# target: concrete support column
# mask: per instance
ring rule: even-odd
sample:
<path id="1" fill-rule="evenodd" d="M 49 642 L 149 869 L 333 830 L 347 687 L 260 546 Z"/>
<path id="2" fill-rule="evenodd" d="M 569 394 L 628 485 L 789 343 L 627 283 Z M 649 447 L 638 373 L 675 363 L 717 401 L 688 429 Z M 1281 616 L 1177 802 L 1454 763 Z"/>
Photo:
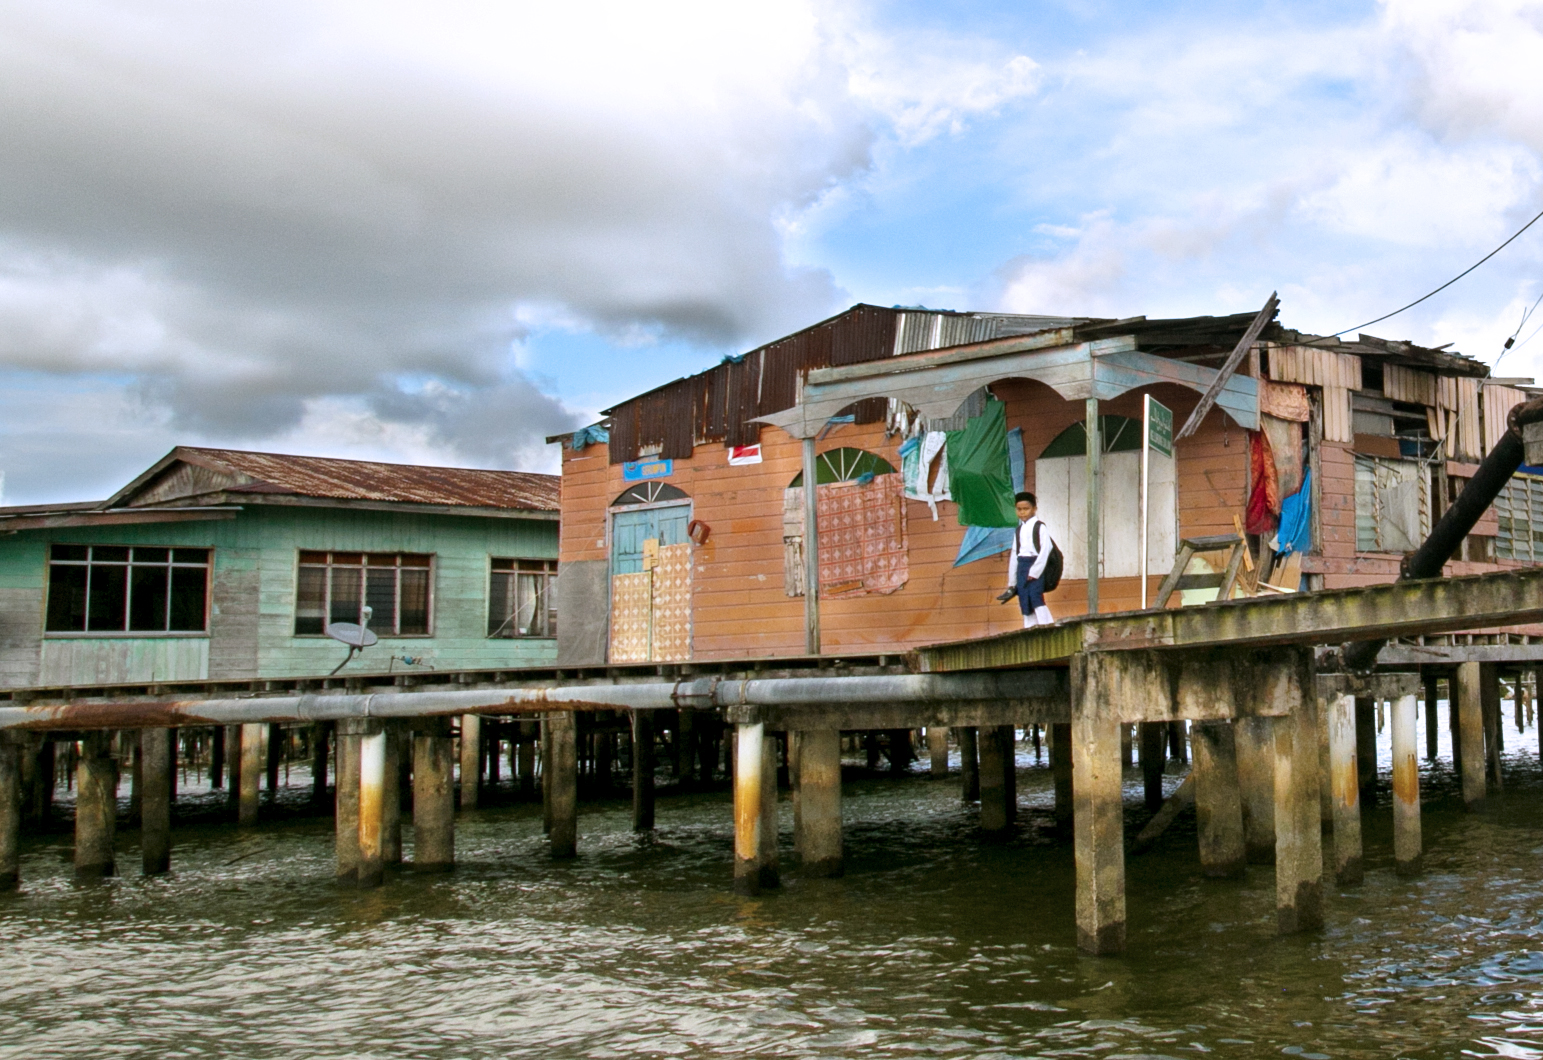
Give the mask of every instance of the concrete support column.
<path id="1" fill-rule="evenodd" d="M 454 867 L 454 749 L 447 719 L 426 719 L 419 723 L 423 729 L 413 737 L 413 805 L 414 847 L 413 868 L 418 871 L 447 871 Z"/>
<path id="2" fill-rule="evenodd" d="M 369 733 L 361 737 L 359 743 L 358 814 L 358 839 L 359 857 L 356 876 L 359 887 L 380 886 L 383 877 L 385 780 L 387 769 L 387 733 L 377 723 Z"/>
<path id="3" fill-rule="evenodd" d="M 1000 726 L 981 729 L 979 742 L 980 828 L 987 833 L 1000 834 L 1009 827 L 1007 781 L 1008 751 Z"/>
<path id="4" fill-rule="evenodd" d="M 1234 727 L 1243 815 L 1246 855 L 1251 864 L 1270 864 L 1274 862 L 1276 848 L 1273 726 L 1269 718 L 1239 718 Z"/>
<path id="5" fill-rule="evenodd" d="M 230 725 L 224 727 L 226 755 L 228 800 L 231 807 L 236 808 L 239 814 L 241 787 L 242 759 L 242 725 Z"/>
<path id="6" fill-rule="evenodd" d="M 1145 805 L 1148 812 L 1155 813 L 1161 808 L 1163 801 L 1163 780 L 1166 758 L 1167 725 L 1161 722 L 1144 722 L 1139 724 L 1140 742 L 1140 761 L 1143 778 Z"/>
<path id="7" fill-rule="evenodd" d="M 1316 698 L 1295 687 L 1279 695 L 1289 700 L 1290 714 L 1274 718 L 1276 867 L 1278 929 L 1282 935 L 1322 928 L 1322 852 L 1319 804 Z"/>
<path id="8" fill-rule="evenodd" d="M 463 810 L 477 807 L 480 786 L 481 766 L 481 721 L 480 716 L 469 714 L 461 717 L 460 805 Z"/>
<path id="9" fill-rule="evenodd" d="M 260 783 L 264 769 L 263 739 L 267 726 L 262 723 L 250 723 L 239 726 L 240 756 L 239 784 L 238 823 L 243 826 L 255 825 L 258 819 L 260 792 Z"/>
<path id="10" fill-rule="evenodd" d="M 976 802 L 980 797 L 978 730 L 974 727 L 958 728 L 958 733 L 961 757 L 962 798 L 964 802 Z"/>
<path id="11" fill-rule="evenodd" d="M 1377 741 L 1376 700 L 1365 697 L 1356 697 L 1355 702 L 1357 761 L 1357 775 L 1361 790 L 1361 802 L 1364 807 L 1375 806 L 1375 786 L 1377 774 Z"/>
<path id="12" fill-rule="evenodd" d="M 406 736 L 399 723 L 387 723 L 385 734 L 385 757 L 382 784 L 381 833 L 381 858 L 383 866 L 400 865 L 402 861 L 402 845 L 401 796 L 402 788 L 403 742 Z"/>
<path id="13" fill-rule="evenodd" d="M 1191 731 L 1200 858 L 1203 875 L 1216 878 L 1242 876 L 1246 869 L 1246 853 L 1243 834 L 1242 809 L 1233 726 L 1230 722 L 1196 722 Z"/>
<path id="14" fill-rule="evenodd" d="M 1073 826 L 1074 806 L 1074 768 L 1072 738 L 1072 726 L 1068 723 L 1056 723 L 1046 727 L 1051 736 L 1050 757 L 1054 788 L 1054 819 L 1057 832 L 1063 836 L 1070 834 Z"/>
<path id="15" fill-rule="evenodd" d="M 1396 870 L 1402 875 L 1415 875 L 1421 871 L 1422 853 L 1421 820 L 1415 695 L 1408 695 L 1396 699 L 1392 705 L 1391 719 L 1393 754 L 1394 841 Z"/>
<path id="16" fill-rule="evenodd" d="M 164 729 L 145 729 L 140 731 L 140 776 L 142 787 L 140 806 L 142 872 L 148 876 L 168 872 L 170 865 L 170 814 L 173 772 L 172 731 Z"/>
<path id="17" fill-rule="evenodd" d="M 1482 713 L 1480 662 L 1468 662 L 1457 665 L 1453 679 L 1454 691 L 1452 696 L 1458 717 L 1456 732 L 1459 738 L 1462 786 L 1462 793 L 1465 806 L 1470 812 L 1479 812 L 1484 808 L 1486 793 L 1485 750 Z"/>
<path id="18" fill-rule="evenodd" d="M 764 726 L 759 723 L 737 725 L 733 802 L 735 830 L 734 888 L 737 893 L 752 895 L 759 893 L 762 885 L 761 862 L 763 846 L 762 838 L 763 816 Z"/>
<path id="19" fill-rule="evenodd" d="M 1053 747 L 1069 743 L 1073 769 L 1077 936 L 1080 951 L 1095 955 L 1123 953 L 1126 942 L 1125 874 L 1119 722 L 1096 717 L 1094 706 L 1074 695 L 1070 740 L 1057 733 Z"/>
<path id="20" fill-rule="evenodd" d="M 805 876 L 836 877 L 843 873 L 843 842 L 841 812 L 841 783 L 840 732 L 834 729 L 803 731 L 797 734 L 798 762 L 794 773 L 796 786 L 795 791 L 799 811 L 795 819 L 795 846 L 800 855 L 802 870 Z"/>
<path id="21" fill-rule="evenodd" d="M 81 753 L 76 772 L 76 816 L 74 860 L 75 874 L 78 878 L 97 878 L 115 875 L 114 847 L 116 812 L 117 767 L 110 755 L 112 733 L 94 730 L 86 733 L 81 741 Z"/>
<path id="22" fill-rule="evenodd" d="M 940 726 L 928 726 L 926 735 L 930 757 L 930 771 L 932 776 L 936 778 L 946 777 L 948 773 L 948 729 Z"/>
<path id="23" fill-rule="evenodd" d="M 631 718 L 632 734 L 633 807 L 632 826 L 635 832 L 651 832 L 655 826 L 655 756 L 653 715 L 647 711 L 634 711 Z"/>
<path id="24" fill-rule="evenodd" d="M 23 804 L 21 776 L 22 772 L 23 739 L 9 732 L 0 734 L 0 891 L 15 889 L 19 883 L 19 849 Z"/>
<path id="25" fill-rule="evenodd" d="M 363 721 L 345 720 L 337 723 L 336 730 L 335 833 L 336 875 L 339 882 L 353 884 L 357 882 L 360 864 L 359 830 L 360 826 L 360 746 L 364 725 Z"/>
<path id="26" fill-rule="evenodd" d="M 577 826 L 577 726 L 574 712 L 556 712 L 547 715 L 543 723 L 547 728 L 551 759 L 547 766 L 550 781 L 548 803 L 551 825 L 549 835 L 551 855 L 556 859 L 576 856 Z"/>
<path id="27" fill-rule="evenodd" d="M 1326 700 L 1327 726 L 1330 748 L 1330 767 L 1327 775 L 1333 811 L 1333 868 L 1336 882 L 1341 885 L 1357 885 L 1363 881 L 1363 855 L 1357 767 L 1354 696 L 1336 695 Z"/>

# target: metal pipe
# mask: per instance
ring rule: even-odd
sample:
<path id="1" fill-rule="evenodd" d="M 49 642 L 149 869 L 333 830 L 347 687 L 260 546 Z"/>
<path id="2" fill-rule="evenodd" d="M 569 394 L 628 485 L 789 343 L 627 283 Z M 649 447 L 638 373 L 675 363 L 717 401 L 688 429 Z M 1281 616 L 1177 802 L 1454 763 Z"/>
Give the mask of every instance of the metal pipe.
<path id="1" fill-rule="evenodd" d="M 806 655 L 820 655 L 821 639 L 819 605 L 818 564 L 817 486 L 816 439 L 808 436 L 802 440 L 802 468 L 804 495 L 803 567 L 804 583 L 804 604 L 806 631 Z"/>
<path id="2" fill-rule="evenodd" d="M 1066 695 L 1064 674 L 1049 669 L 1008 672 L 890 675 L 732 680 L 705 678 L 684 681 L 526 689 L 493 689 L 197 699 L 80 700 L 69 703 L 0 707 L 0 729 L 23 728 L 40 730 L 153 727 L 194 723 L 221 724 L 413 717 L 481 713 L 494 714 L 539 713 L 572 709 L 637 710 L 836 704 L 880 704 L 1014 700 Z"/>

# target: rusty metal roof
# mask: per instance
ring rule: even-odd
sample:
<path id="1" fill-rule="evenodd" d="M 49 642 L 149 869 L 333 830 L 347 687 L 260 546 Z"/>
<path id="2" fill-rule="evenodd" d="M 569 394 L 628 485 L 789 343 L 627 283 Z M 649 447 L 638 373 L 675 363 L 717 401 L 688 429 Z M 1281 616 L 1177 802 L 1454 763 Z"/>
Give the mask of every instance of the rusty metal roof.
<path id="1" fill-rule="evenodd" d="M 168 469 L 181 462 L 232 477 L 236 481 L 216 487 L 225 494 L 287 494 L 310 498 L 556 512 L 559 507 L 559 476 L 534 473 L 424 466 L 220 449 L 179 446 L 108 503 L 130 504 Z"/>

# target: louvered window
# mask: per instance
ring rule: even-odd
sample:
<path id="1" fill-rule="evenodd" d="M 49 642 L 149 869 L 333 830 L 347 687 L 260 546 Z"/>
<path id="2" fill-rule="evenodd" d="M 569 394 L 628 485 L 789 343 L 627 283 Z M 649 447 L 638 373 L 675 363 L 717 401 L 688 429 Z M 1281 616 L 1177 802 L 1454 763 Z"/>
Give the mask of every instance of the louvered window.
<path id="1" fill-rule="evenodd" d="M 1534 563 L 1543 563 L 1543 476 L 1516 474 L 1499 495 L 1494 504 L 1498 518 L 1499 529 L 1496 545 L 1496 557 Z"/>
<path id="2" fill-rule="evenodd" d="M 1355 459 L 1355 501 L 1357 550 L 1363 552 L 1383 552 L 1402 553 L 1415 549 L 1428 533 L 1430 526 L 1430 501 L 1427 469 L 1422 462 L 1357 455 Z"/>

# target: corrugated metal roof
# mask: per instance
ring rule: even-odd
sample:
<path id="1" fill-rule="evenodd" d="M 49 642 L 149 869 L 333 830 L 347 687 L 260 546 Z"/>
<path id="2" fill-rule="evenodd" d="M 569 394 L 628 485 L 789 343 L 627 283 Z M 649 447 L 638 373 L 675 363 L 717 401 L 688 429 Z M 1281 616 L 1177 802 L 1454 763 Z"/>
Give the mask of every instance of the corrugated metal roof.
<path id="1" fill-rule="evenodd" d="M 226 492 L 286 493 L 315 498 L 399 502 L 451 506 L 550 511 L 558 511 L 560 477 L 535 473 L 422 466 L 208 448 L 178 446 L 167 458 L 237 474 L 253 481 Z"/>

